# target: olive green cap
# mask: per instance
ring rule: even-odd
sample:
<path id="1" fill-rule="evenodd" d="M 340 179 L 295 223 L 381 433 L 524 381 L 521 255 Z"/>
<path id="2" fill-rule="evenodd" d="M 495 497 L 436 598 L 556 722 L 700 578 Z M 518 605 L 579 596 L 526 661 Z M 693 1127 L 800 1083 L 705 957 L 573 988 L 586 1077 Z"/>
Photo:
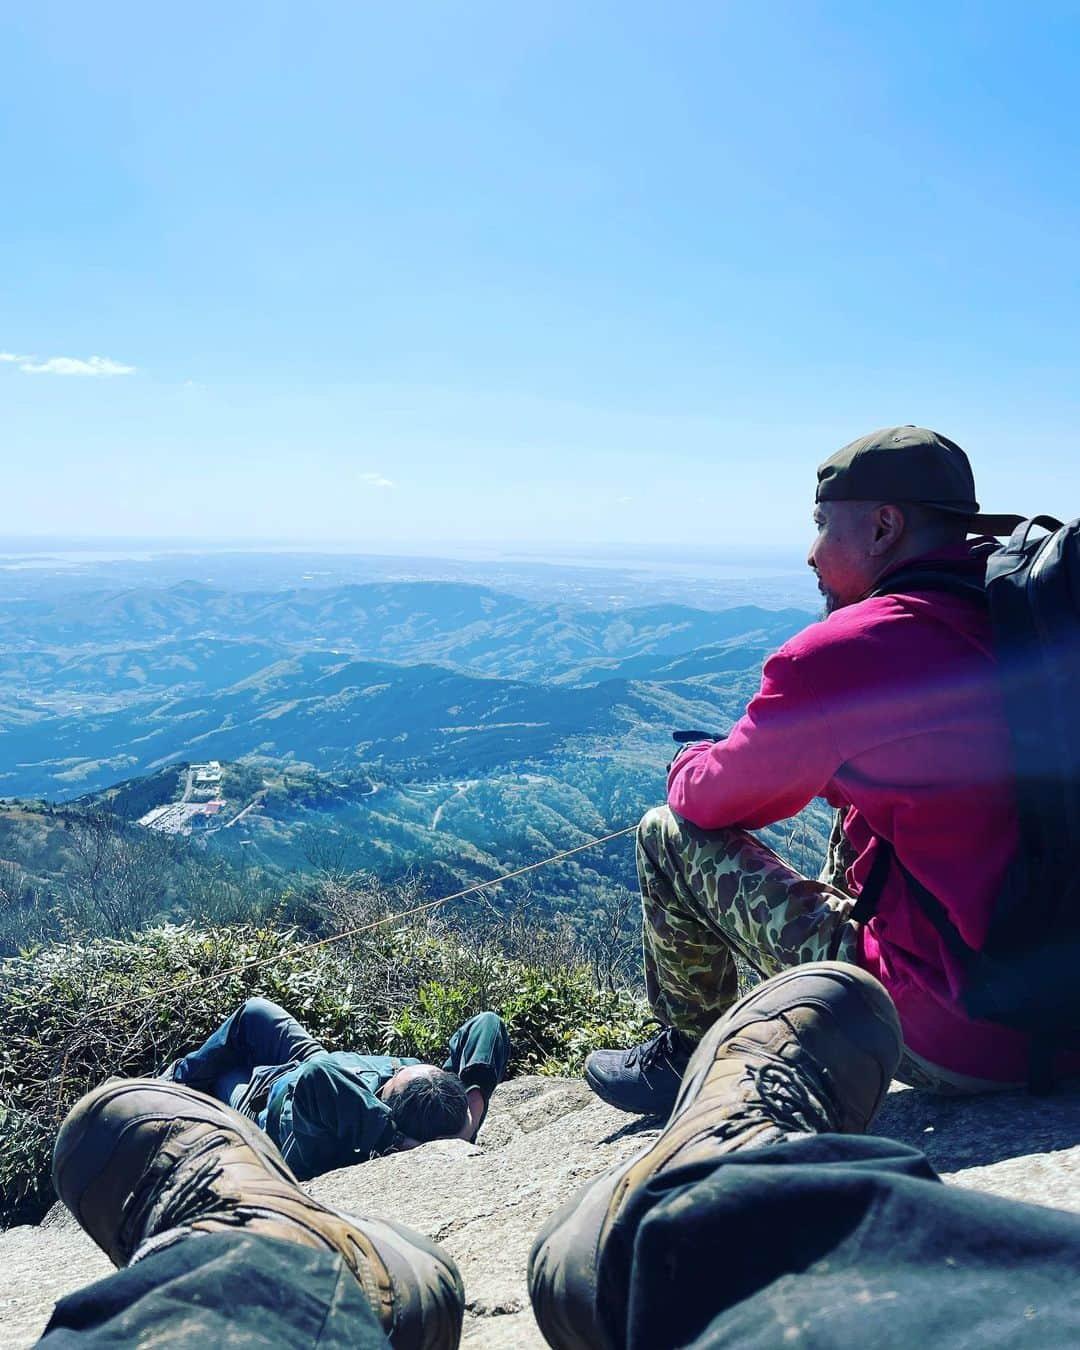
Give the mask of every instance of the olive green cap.
<path id="1" fill-rule="evenodd" d="M 918 503 L 941 511 L 974 517 L 979 511 L 972 470 L 965 452 L 951 440 L 931 430 L 911 425 L 881 429 L 855 440 L 832 455 L 818 468 L 816 501 L 852 500 L 893 503 Z"/>

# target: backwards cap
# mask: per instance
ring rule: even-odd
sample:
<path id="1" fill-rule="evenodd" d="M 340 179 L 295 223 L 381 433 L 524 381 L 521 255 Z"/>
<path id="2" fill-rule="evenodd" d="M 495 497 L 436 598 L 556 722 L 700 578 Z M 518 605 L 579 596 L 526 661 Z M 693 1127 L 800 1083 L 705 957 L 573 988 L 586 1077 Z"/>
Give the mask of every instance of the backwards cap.
<path id="1" fill-rule="evenodd" d="M 955 442 L 931 430 L 910 425 L 881 429 L 855 440 L 830 456 L 818 469 L 816 502 L 855 500 L 888 503 L 915 503 L 946 513 L 970 517 L 970 532 L 1006 533 L 1018 517 L 980 516 L 972 469 L 966 454 Z"/>
<path id="2" fill-rule="evenodd" d="M 965 452 L 952 441 L 931 430 L 912 426 L 885 428 L 855 440 L 832 455 L 819 467 L 816 501 L 847 500 L 917 503 L 951 513 L 973 516 L 979 512 L 972 470 Z"/>

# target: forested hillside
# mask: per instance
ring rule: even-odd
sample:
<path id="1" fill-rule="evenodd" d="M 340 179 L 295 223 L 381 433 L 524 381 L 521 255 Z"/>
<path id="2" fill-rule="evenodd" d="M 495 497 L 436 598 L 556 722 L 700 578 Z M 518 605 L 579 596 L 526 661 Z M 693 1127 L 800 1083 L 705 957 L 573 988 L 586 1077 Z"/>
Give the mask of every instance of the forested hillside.
<path id="1" fill-rule="evenodd" d="M 666 604 L 603 610 L 527 600 L 483 587 L 443 583 L 378 584 L 232 593 L 194 584 L 0 602 L 0 791 L 20 800 L 0 814 L 0 853 L 7 867 L 1 904 L 7 949 L 61 932 L 100 931 L 119 937 L 149 921 L 234 919 L 282 912 L 315 876 L 364 873 L 389 883 L 413 877 L 427 895 L 453 891 L 632 824 L 661 797 L 674 728 L 726 729 L 756 688 L 766 655 L 810 618 L 804 611 L 738 607 L 713 612 Z M 563 914 L 585 934 L 629 911 L 635 884 L 631 842 L 625 838 L 574 857 L 489 896 L 495 912 L 527 906 L 534 923 L 552 924 Z M 186 799 L 184 765 L 224 762 L 223 805 L 198 821 L 198 837 L 163 835 L 136 823 L 153 807 Z M 773 837 L 801 865 L 815 867 L 824 841 L 825 812 L 813 808 Z"/>

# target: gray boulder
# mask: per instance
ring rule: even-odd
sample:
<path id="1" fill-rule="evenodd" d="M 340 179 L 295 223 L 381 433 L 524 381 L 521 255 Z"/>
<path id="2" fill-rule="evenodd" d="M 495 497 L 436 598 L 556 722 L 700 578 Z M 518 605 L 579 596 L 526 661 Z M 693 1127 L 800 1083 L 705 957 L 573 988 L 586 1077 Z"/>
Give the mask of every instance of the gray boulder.
<path id="1" fill-rule="evenodd" d="M 527 1350 L 544 1345 L 529 1310 L 524 1278 L 528 1252 L 539 1225 L 586 1179 L 644 1146 L 656 1133 L 657 1122 L 627 1117 L 601 1104 L 581 1082 L 528 1076 L 499 1087 L 478 1146 L 451 1140 L 322 1176 L 310 1184 L 310 1191 L 322 1201 L 357 1214 L 391 1214 L 441 1242 L 460 1264 L 467 1292 L 465 1339 L 471 1350 Z M 1038 1100 L 1018 1092 L 967 1100 L 935 1098 L 899 1087 L 890 1092 L 877 1131 L 921 1148 L 946 1180 L 1023 1200 L 1080 1211 L 1080 1083 L 1052 1097 Z M 0 1234 L 0 1265 L 6 1276 L 0 1303 L 1 1343 L 14 1349 L 32 1344 L 46 1323 L 54 1300 L 109 1272 L 109 1263 L 59 1205 L 36 1227 L 22 1227 Z"/>

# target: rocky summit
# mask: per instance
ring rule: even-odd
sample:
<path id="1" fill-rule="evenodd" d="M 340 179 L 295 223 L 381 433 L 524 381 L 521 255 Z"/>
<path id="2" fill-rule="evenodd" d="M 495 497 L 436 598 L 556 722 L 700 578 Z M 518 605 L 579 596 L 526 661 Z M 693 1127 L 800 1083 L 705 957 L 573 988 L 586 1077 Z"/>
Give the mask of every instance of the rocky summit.
<path id="1" fill-rule="evenodd" d="M 530 1313 L 525 1284 L 526 1258 L 540 1224 L 586 1179 L 644 1146 L 658 1131 L 658 1121 L 627 1117 L 600 1103 L 581 1082 L 533 1076 L 510 1081 L 498 1089 L 478 1146 L 447 1140 L 319 1177 L 308 1188 L 322 1201 L 357 1214 L 391 1214 L 442 1243 L 460 1265 L 468 1294 L 464 1342 L 475 1350 L 529 1350 L 544 1345 Z M 923 1149 L 945 1181 L 1025 1201 L 1080 1211 L 1080 1086 L 1078 1082 L 1045 1099 L 1012 1092 L 968 1100 L 937 1098 L 899 1087 L 893 1088 L 877 1123 L 878 1132 Z M 3 1345 L 15 1349 L 31 1345 L 44 1327 L 55 1299 L 109 1273 L 110 1264 L 58 1204 L 38 1227 L 18 1227 L 0 1235 L 0 1266 L 6 1274 L 0 1309 Z"/>

